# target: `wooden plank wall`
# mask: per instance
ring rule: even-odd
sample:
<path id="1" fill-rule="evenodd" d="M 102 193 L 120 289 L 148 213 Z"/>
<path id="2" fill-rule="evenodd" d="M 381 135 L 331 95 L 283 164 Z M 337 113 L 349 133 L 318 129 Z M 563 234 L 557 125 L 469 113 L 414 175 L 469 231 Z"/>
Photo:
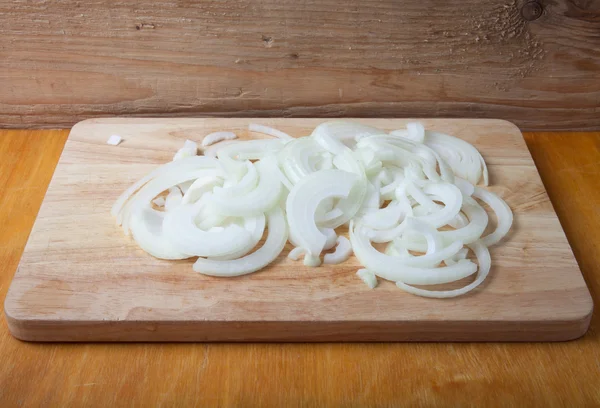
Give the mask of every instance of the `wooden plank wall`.
<path id="1" fill-rule="evenodd" d="M 225 1 L 131 0 L 50 1 L 0 0 L 0 127 L 65 127 L 85 118 L 119 115 L 152 116 L 275 116 L 482 117 L 511 119 L 524 130 L 555 129 L 600 129 L 600 0 L 486 0 L 257 0 Z"/>

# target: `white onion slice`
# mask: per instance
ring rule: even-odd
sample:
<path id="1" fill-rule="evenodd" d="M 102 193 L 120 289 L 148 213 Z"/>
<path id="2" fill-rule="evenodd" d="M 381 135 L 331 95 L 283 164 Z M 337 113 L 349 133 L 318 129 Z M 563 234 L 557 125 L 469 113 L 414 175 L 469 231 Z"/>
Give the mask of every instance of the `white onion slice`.
<path id="1" fill-rule="evenodd" d="M 505 201 L 492 192 L 476 187 L 474 190 L 473 196 L 485 202 L 496 213 L 498 225 L 496 229 L 491 233 L 481 239 L 482 243 L 486 246 L 491 246 L 499 242 L 509 231 L 513 221 L 513 214 L 510 208 Z"/>
<path id="2" fill-rule="evenodd" d="M 488 186 L 488 172 L 487 167 L 483 158 L 476 148 L 467 142 L 458 138 L 438 132 L 430 131 L 426 131 L 425 136 L 425 144 L 434 150 L 449 164 L 456 176 L 463 178 L 476 186 L 483 178 L 483 184 Z"/>
<path id="3" fill-rule="evenodd" d="M 233 140 L 237 138 L 237 136 L 235 133 L 227 131 L 217 131 L 219 132 L 214 132 L 207 135 L 203 138 L 201 145 L 204 147 L 206 147 L 222 141 L 229 140 Z"/>
<path id="4" fill-rule="evenodd" d="M 167 196 L 166 197 L 164 207 L 165 207 L 165 211 L 170 211 L 177 207 L 177 206 L 181 205 L 183 196 L 179 188 L 175 186 L 176 187 L 173 187 L 169 188 L 169 192 Z"/>
<path id="5" fill-rule="evenodd" d="M 289 252 L 288 257 L 289 258 L 293 260 L 297 261 L 301 258 L 300 257 L 306 254 L 306 250 L 303 248 L 299 247 L 295 247 Z"/>
<path id="6" fill-rule="evenodd" d="M 211 198 L 212 203 L 216 211 L 225 215 L 242 217 L 260 214 L 268 211 L 278 203 L 282 185 L 277 174 L 277 160 L 271 157 L 266 157 L 255 165 L 258 175 L 258 182 L 255 188 L 245 193 L 232 194 L 231 190 L 238 186 L 231 187 L 217 191 L 216 190 Z"/>
<path id="7" fill-rule="evenodd" d="M 140 210 L 134 213 L 131 218 L 130 226 L 132 235 L 137 244 L 145 251 L 156 258 L 169 260 L 184 259 L 189 258 L 190 256 L 180 252 L 166 239 L 163 233 L 162 224 L 166 213 L 161 211 L 154 210 L 148 206 L 146 206 Z"/>
<path id="8" fill-rule="evenodd" d="M 207 193 L 212 191 L 215 186 L 223 186 L 223 180 L 221 177 L 208 175 L 210 176 L 201 177 L 196 179 L 185 193 L 182 199 L 182 204 L 189 204 L 197 202 L 203 195 Z"/>
<path id="9" fill-rule="evenodd" d="M 367 269 L 359 269 L 356 274 L 370 289 L 374 289 L 377 285 L 378 284 L 376 275 L 372 272 Z"/>
<path id="10" fill-rule="evenodd" d="M 163 232 L 167 238 L 175 248 L 184 253 L 197 256 L 219 256 L 228 255 L 244 249 L 252 239 L 251 234 L 243 228 L 237 225 L 233 224 L 226 227 L 221 231 L 217 232 L 210 232 L 202 230 L 195 225 L 195 218 L 199 210 L 197 204 L 190 205 L 182 205 L 178 207 L 178 211 L 167 212 L 163 224 Z"/>
<path id="11" fill-rule="evenodd" d="M 323 264 L 338 264 L 346 261 L 352 254 L 352 247 L 350 242 L 345 236 L 341 236 L 337 238 L 337 245 L 335 251 L 324 255 Z"/>
<path id="12" fill-rule="evenodd" d="M 264 134 L 275 137 L 285 142 L 290 141 L 295 139 L 288 134 L 277 129 L 268 126 L 252 123 L 248 125 L 250 131 Z"/>
<path id="13" fill-rule="evenodd" d="M 241 258 L 223 261 L 198 258 L 193 267 L 194 271 L 207 275 L 227 277 L 238 276 L 248 274 L 260 270 L 275 260 L 284 248 L 288 235 L 288 229 L 283 211 L 279 207 L 275 207 L 267 214 L 268 236 L 263 246 L 254 252 Z"/>
<path id="14" fill-rule="evenodd" d="M 259 242 L 263 235 L 266 224 L 266 218 L 264 214 L 260 214 L 253 217 L 244 218 L 244 227 L 251 235 L 251 239 L 245 247 L 237 251 L 224 256 L 210 257 L 207 259 L 222 260 L 230 260 L 242 257 L 251 251 Z M 224 227 L 212 227 L 208 232 L 223 231 Z"/>
<path id="15" fill-rule="evenodd" d="M 210 158 L 194 156 L 175 162 L 170 162 L 159 167 L 151 172 L 135 183 L 123 192 L 112 206 L 111 211 L 111 215 L 117 218 L 117 223 L 120 225 L 122 221 L 121 217 L 118 217 L 128 199 L 143 186 L 151 180 L 159 176 L 172 172 L 185 172 L 197 168 L 220 168 L 220 164 L 217 160 Z"/>
<path id="16" fill-rule="evenodd" d="M 464 295 L 477 287 L 485 280 L 491 268 L 491 258 L 488 248 L 480 242 L 476 242 L 468 246 L 474 251 L 478 261 L 479 266 L 475 281 L 462 288 L 453 290 L 439 291 L 428 290 L 414 287 L 400 281 L 396 281 L 396 285 L 401 289 L 412 294 L 424 297 L 433 298 L 450 298 Z"/>
<path id="17" fill-rule="evenodd" d="M 317 255 L 321 253 L 325 245 L 327 238 L 318 228 L 316 224 L 315 215 L 319 203 L 323 200 L 332 197 L 347 197 L 357 180 L 356 175 L 341 170 L 325 170 L 309 175 L 294 186 L 288 197 L 286 204 L 286 211 L 290 230 L 296 240 L 298 245 L 306 249 L 310 255 Z"/>
<path id="18" fill-rule="evenodd" d="M 407 259 L 385 255 L 373 248 L 367 236 L 361 227 L 355 228 L 350 228 L 350 237 L 355 254 L 363 266 L 372 271 L 378 276 L 395 282 L 400 281 L 408 284 L 419 285 L 439 284 L 452 282 L 469 276 L 476 272 L 478 265 L 466 260 L 460 261 L 455 265 L 436 268 L 430 266 L 438 264 L 444 259 L 454 255 L 462 248 L 462 242 L 456 242 L 437 252 L 427 255 L 412 257 Z"/>

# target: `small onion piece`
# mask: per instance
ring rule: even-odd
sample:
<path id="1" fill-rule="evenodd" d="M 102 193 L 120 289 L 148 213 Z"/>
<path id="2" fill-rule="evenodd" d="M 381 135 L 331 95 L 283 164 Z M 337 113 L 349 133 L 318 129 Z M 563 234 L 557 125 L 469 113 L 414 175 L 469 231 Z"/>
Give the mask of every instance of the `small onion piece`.
<path id="1" fill-rule="evenodd" d="M 326 254 L 324 255 L 323 264 L 338 264 L 343 262 L 347 260 L 352 254 L 352 247 L 350 242 L 345 236 L 340 236 L 337 240 L 337 245 L 334 253 Z"/>
<path id="2" fill-rule="evenodd" d="M 376 275 L 372 272 L 367 269 L 359 269 L 356 274 L 370 289 L 374 289 L 377 285 L 378 284 Z"/>
<path id="3" fill-rule="evenodd" d="M 220 131 L 214 132 L 209 134 L 204 137 L 201 144 L 203 147 L 207 147 L 216 143 L 227 140 L 233 140 L 237 138 L 237 136 L 235 133 L 227 131 Z"/>
<path id="4" fill-rule="evenodd" d="M 475 280 L 471 283 L 460 289 L 441 291 L 428 290 L 414 287 L 398 280 L 396 284 L 399 288 L 409 293 L 423 297 L 434 298 L 450 298 L 463 295 L 471 291 L 480 285 L 486 278 L 491 268 L 491 258 L 488 248 L 480 242 L 475 242 L 468 246 L 474 251 L 474 252 L 478 260 L 478 271 Z"/>
<path id="5" fill-rule="evenodd" d="M 251 123 L 248 128 L 250 131 L 264 134 L 275 137 L 285 142 L 288 142 L 295 139 L 293 137 L 286 133 L 268 126 L 252 123 Z"/>

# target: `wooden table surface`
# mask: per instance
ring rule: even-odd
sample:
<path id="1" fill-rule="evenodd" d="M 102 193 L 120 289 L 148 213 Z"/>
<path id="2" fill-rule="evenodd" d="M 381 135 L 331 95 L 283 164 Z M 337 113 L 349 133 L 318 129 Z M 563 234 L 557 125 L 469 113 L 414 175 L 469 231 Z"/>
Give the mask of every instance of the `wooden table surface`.
<path id="1" fill-rule="evenodd" d="M 173 406 L 390 406 L 589 406 L 600 404 L 600 319 L 595 312 L 589 333 L 581 339 L 567 343 L 459 344 L 181 344 L 37 344 L 20 342 L 9 334 L 4 318 L 0 319 L 0 406 L 132 406 L 136 407 Z M 600 133 L 527 133 L 525 138 L 596 303 L 600 296 L 600 181 Z M 69 130 L 7 130 L 0 133 L 0 301 L 4 298 Z"/>

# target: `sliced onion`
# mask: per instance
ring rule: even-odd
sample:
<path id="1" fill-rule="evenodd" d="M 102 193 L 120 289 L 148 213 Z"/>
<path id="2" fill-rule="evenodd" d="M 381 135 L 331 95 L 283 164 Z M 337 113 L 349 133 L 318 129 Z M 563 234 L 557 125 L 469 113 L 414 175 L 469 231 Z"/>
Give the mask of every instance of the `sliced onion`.
<path id="1" fill-rule="evenodd" d="M 356 274 L 370 289 L 374 289 L 377 285 L 378 284 L 376 275 L 372 272 L 367 269 L 359 269 Z"/>
<path id="2" fill-rule="evenodd" d="M 435 298 L 450 298 L 464 295 L 477 287 L 485 280 L 491 268 L 491 258 L 488 248 L 480 242 L 476 242 L 468 246 L 474 251 L 479 263 L 476 279 L 471 283 L 462 288 L 458 289 L 442 291 L 435 291 L 418 288 L 409 285 L 397 280 L 396 285 L 401 289 L 412 294 L 424 297 Z"/>
<path id="3" fill-rule="evenodd" d="M 491 233 L 481 239 L 483 245 L 488 246 L 488 247 L 497 243 L 508 233 L 513 221 L 513 214 L 510 208 L 505 201 L 492 192 L 476 187 L 474 190 L 473 196 L 480 199 L 490 206 L 497 216 L 497 228 Z"/>
<path id="4" fill-rule="evenodd" d="M 144 206 L 141 210 L 134 213 L 131 218 L 130 226 L 132 235 L 137 244 L 145 251 L 156 258 L 169 260 L 184 259 L 189 258 L 190 256 L 180 252 L 166 239 L 163 233 L 162 225 L 166 212 L 153 210 L 150 206 Z"/>
<path id="5" fill-rule="evenodd" d="M 264 213 L 268 211 L 278 203 L 281 192 L 281 185 L 280 180 L 277 174 L 277 163 L 275 158 L 267 157 L 255 165 L 258 175 L 258 182 L 255 188 L 244 193 L 231 194 L 231 189 L 235 189 L 237 186 L 226 188 L 219 191 L 215 191 L 211 199 L 216 211 L 224 215 L 245 217 Z"/>
<path id="6" fill-rule="evenodd" d="M 285 142 L 290 141 L 295 139 L 288 134 L 279 130 L 263 125 L 253 123 L 248 126 L 250 131 L 264 134 L 275 137 Z"/>
<path id="7" fill-rule="evenodd" d="M 352 247 L 350 242 L 345 236 L 341 236 L 337 238 L 337 244 L 335 252 L 326 254 L 324 256 L 323 263 L 328 264 L 338 264 L 346 261 L 352 254 Z"/>
<path id="8" fill-rule="evenodd" d="M 306 249 L 310 255 L 317 255 L 321 253 L 325 245 L 327 238 L 317 227 L 315 219 L 315 214 L 320 201 L 332 197 L 347 197 L 357 180 L 356 175 L 341 170 L 324 170 L 309 175 L 294 186 L 288 197 L 286 205 L 287 215 L 290 230 L 298 241 L 298 245 Z"/>
<path id="9" fill-rule="evenodd" d="M 131 186 L 123 193 L 119 197 L 113 205 L 111 209 L 111 215 L 118 218 L 117 219 L 118 224 L 121 225 L 122 219 L 119 215 L 128 199 L 142 187 L 151 180 L 159 176 L 172 172 L 184 172 L 198 168 L 220 168 L 219 162 L 210 158 L 194 156 L 183 159 L 176 162 L 170 162 L 157 168 Z"/>
<path id="10" fill-rule="evenodd" d="M 475 273 L 478 265 L 466 260 L 460 261 L 455 265 L 436 268 L 431 266 L 438 264 L 445 259 L 457 253 L 462 247 L 462 242 L 456 242 L 445 248 L 433 254 L 413 257 L 407 259 L 389 256 L 381 253 L 372 247 L 367 235 L 361 227 L 354 229 L 351 225 L 350 237 L 355 254 L 363 266 L 372 271 L 378 276 L 395 282 L 400 281 L 408 284 L 419 285 L 426 285 L 447 283 L 462 279 Z"/>
<path id="11" fill-rule="evenodd" d="M 295 247 L 289 252 L 288 257 L 289 258 L 296 261 L 300 259 L 300 257 L 306 254 L 306 250 L 303 248 L 299 247 Z"/>
<path id="12" fill-rule="evenodd" d="M 244 250 L 252 239 L 251 234 L 243 228 L 237 225 L 233 224 L 226 227 L 221 231 L 217 232 L 210 232 L 202 230 L 195 224 L 195 219 L 199 210 L 197 203 L 189 205 L 182 205 L 175 211 L 166 213 L 163 224 L 163 232 L 174 247 L 183 253 L 196 256 L 220 256 L 227 255 Z"/>
<path id="13" fill-rule="evenodd" d="M 483 178 L 483 184 L 488 186 L 488 171 L 482 156 L 472 145 L 458 138 L 438 132 L 430 131 L 426 131 L 425 144 L 434 150 L 449 164 L 456 176 L 463 178 L 473 184 L 478 184 Z"/>
<path id="14" fill-rule="evenodd" d="M 284 248 L 288 235 L 288 229 L 283 211 L 278 207 L 274 207 L 267 215 L 268 233 L 267 238 L 263 246 L 254 252 L 241 258 L 233 260 L 226 260 L 222 261 L 199 258 L 193 266 L 194 271 L 207 275 L 227 277 L 238 276 L 248 274 L 260 270 L 275 260 Z"/>
<path id="15" fill-rule="evenodd" d="M 214 132 L 209 134 L 204 137 L 201 143 L 203 147 L 206 147 L 225 140 L 233 140 L 237 138 L 237 136 L 235 133 L 226 131 L 220 131 Z"/>

